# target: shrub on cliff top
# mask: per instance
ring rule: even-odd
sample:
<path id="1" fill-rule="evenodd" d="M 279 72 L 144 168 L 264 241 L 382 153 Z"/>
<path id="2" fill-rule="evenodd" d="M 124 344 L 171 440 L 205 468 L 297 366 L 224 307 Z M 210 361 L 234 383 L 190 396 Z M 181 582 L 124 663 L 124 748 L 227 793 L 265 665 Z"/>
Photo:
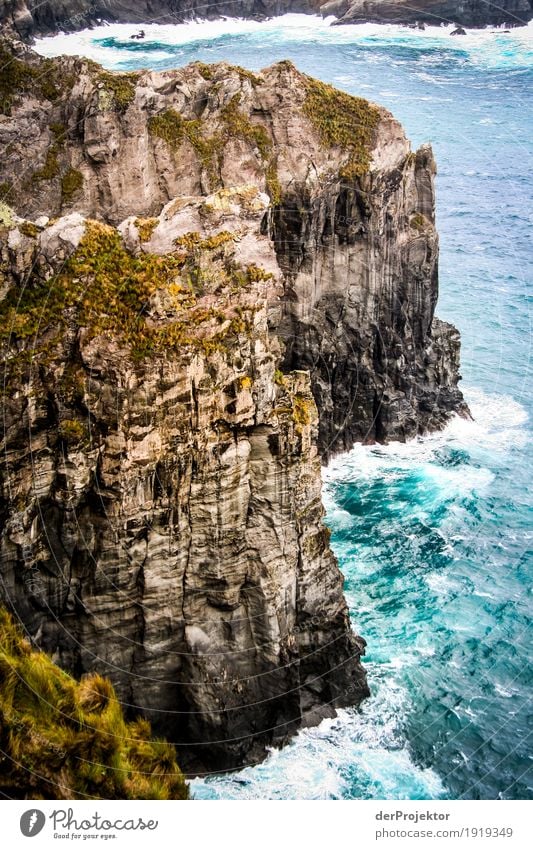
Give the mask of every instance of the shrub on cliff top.
<path id="1" fill-rule="evenodd" d="M 150 725 L 145 719 L 126 723 L 110 681 L 97 674 L 88 675 L 79 683 L 56 666 L 46 654 L 32 648 L 5 610 L 0 608 L 0 791 L 7 797 L 33 799 L 46 798 L 69 799 L 98 798 L 123 799 L 188 799 L 188 789 L 175 758 L 174 750 L 170 744 L 150 740 Z"/>
<path id="2" fill-rule="evenodd" d="M 380 118 L 379 110 L 363 98 L 355 97 L 338 90 L 327 84 L 308 77 L 305 82 L 306 94 L 303 111 L 318 131 L 322 144 L 327 147 L 338 147 L 349 152 L 349 158 L 340 171 L 340 178 L 352 180 L 365 174 L 370 166 L 373 135 Z"/>

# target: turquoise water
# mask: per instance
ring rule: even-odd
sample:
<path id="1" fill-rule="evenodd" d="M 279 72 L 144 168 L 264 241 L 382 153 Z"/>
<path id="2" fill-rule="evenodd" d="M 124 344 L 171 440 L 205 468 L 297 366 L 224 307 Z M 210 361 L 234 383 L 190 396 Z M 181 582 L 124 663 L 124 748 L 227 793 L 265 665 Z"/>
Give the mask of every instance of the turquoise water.
<path id="1" fill-rule="evenodd" d="M 435 27 L 421 33 L 402 28 L 365 26 L 332 28 L 319 19 L 289 16 L 263 24 L 233 21 L 170 27 L 146 27 L 146 42 L 130 42 L 131 27 L 118 26 L 42 41 L 40 49 L 50 55 L 64 51 L 86 53 L 111 68 L 172 67 L 197 59 L 207 61 L 227 60 L 254 69 L 290 57 L 302 70 L 386 105 L 400 118 L 414 144 L 431 140 L 438 164 L 438 225 L 441 237 L 441 292 L 438 313 L 462 330 L 464 390 L 476 421 L 453 421 L 444 433 L 405 445 L 368 448 L 358 447 L 335 460 L 325 472 L 325 496 L 334 547 L 346 578 L 346 591 L 356 629 L 368 639 L 367 667 L 373 696 L 358 710 L 342 710 L 337 718 L 300 734 L 287 748 L 273 752 L 261 765 L 193 784 L 198 798 L 533 798 L 531 747 L 531 558 L 528 554 L 531 509 L 528 373 L 530 334 L 531 266 L 529 242 L 533 228 L 531 83 L 533 75 L 532 27 L 505 34 L 480 31 L 458 39 Z"/>

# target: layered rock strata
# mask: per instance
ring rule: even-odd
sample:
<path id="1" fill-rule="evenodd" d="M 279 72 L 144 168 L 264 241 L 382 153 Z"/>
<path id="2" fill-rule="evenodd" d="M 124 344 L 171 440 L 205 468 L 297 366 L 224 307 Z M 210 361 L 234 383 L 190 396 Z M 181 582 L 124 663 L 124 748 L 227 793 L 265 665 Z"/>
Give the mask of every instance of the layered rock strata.
<path id="1" fill-rule="evenodd" d="M 338 705 L 357 704 L 368 692 L 359 658 L 364 644 L 350 629 L 340 576 L 321 517 L 320 458 L 362 439 L 406 438 L 444 424 L 452 411 L 467 412 L 458 387 L 458 331 L 435 319 L 438 247 L 434 224 L 433 159 L 429 147 L 413 153 L 400 125 L 386 110 L 312 80 L 285 61 L 257 75 L 228 65 L 194 65 L 173 72 L 114 75 L 83 59 L 40 60 L 24 47 L 4 45 L 0 125 L 2 206 L 1 328 L 5 364 L 1 507 L 3 596 L 42 647 L 76 675 L 93 668 L 110 676 L 124 704 L 148 714 L 156 730 L 178 745 L 180 764 L 199 771 L 234 766 L 263 757 L 266 745 L 282 743 L 298 728 L 332 714 Z"/>

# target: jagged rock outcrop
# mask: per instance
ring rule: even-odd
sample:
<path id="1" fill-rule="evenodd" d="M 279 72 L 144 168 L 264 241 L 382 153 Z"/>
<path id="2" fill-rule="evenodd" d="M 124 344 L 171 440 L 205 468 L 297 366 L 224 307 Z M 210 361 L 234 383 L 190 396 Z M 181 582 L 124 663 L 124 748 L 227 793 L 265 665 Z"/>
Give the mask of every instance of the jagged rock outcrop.
<path id="1" fill-rule="evenodd" d="M 337 16 L 340 23 L 376 22 L 405 24 L 424 23 L 433 24 L 454 23 L 469 27 L 498 26 L 518 26 L 526 24 L 533 16 L 532 0 L 502 0 L 497 4 L 484 0 L 399 0 L 327 0 L 323 3 L 318 0 L 228 0 L 206 3 L 202 0 L 0 0 L 0 18 L 6 30 L 26 39 L 59 31 L 75 31 L 103 21 L 137 24 L 153 22 L 160 23 L 179 23 L 193 19 L 214 19 L 226 16 L 261 19 L 291 12 L 297 12 Z"/>
<path id="2" fill-rule="evenodd" d="M 261 757 L 267 744 L 282 742 L 302 724 L 316 722 L 342 704 L 356 704 L 368 691 L 359 658 L 364 643 L 350 631 L 341 580 L 322 521 L 319 456 L 347 447 L 356 439 L 404 438 L 443 425 L 452 411 L 467 412 L 458 387 L 458 331 L 435 318 L 438 243 L 434 225 L 433 160 L 429 147 L 413 153 L 400 125 L 386 110 L 312 80 L 285 61 L 256 75 L 227 65 L 193 65 L 173 72 L 113 75 L 82 59 L 40 60 L 19 44 L 0 79 L 0 143 L 7 152 L 0 173 L 4 202 L 0 215 L 3 243 L 1 321 L 6 369 L 1 507 L 3 594 L 41 644 L 72 672 L 94 669 L 108 673 L 124 702 L 149 714 L 155 728 L 177 744 L 182 765 L 219 769 Z"/>

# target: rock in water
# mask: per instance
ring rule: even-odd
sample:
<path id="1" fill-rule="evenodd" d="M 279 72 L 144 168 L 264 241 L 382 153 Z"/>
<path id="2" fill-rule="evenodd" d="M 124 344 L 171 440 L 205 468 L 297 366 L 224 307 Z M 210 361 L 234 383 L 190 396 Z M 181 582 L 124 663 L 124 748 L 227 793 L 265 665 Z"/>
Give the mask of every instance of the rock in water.
<path id="1" fill-rule="evenodd" d="M 124 702 L 148 716 L 155 729 L 177 745 L 179 763 L 190 770 L 221 769 L 259 759 L 268 745 L 283 743 L 302 725 L 315 723 L 341 705 L 356 704 L 369 693 L 360 659 L 365 643 L 352 632 L 321 504 L 320 459 L 359 440 L 403 439 L 444 425 L 452 411 L 468 414 L 458 387 L 459 333 L 436 318 L 438 242 L 434 226 L 433 157 L 427 146 L 413 154 L 400 125 L 386 110 L 308 78 L 284 61 L 257 75 L 232 66 L 195 64 L 172 72 L 117 75 L 81 59 L 41 60 L 24 48 L 3 45 L 0 141 L 6 152 L 0 177 L 5 202 L 0 210 L 2 249 L 1 341 L 6 359 L 1 504 L 3 598 L 62 666 L 77 674 L 91 670 L 109 675 Z"/>

